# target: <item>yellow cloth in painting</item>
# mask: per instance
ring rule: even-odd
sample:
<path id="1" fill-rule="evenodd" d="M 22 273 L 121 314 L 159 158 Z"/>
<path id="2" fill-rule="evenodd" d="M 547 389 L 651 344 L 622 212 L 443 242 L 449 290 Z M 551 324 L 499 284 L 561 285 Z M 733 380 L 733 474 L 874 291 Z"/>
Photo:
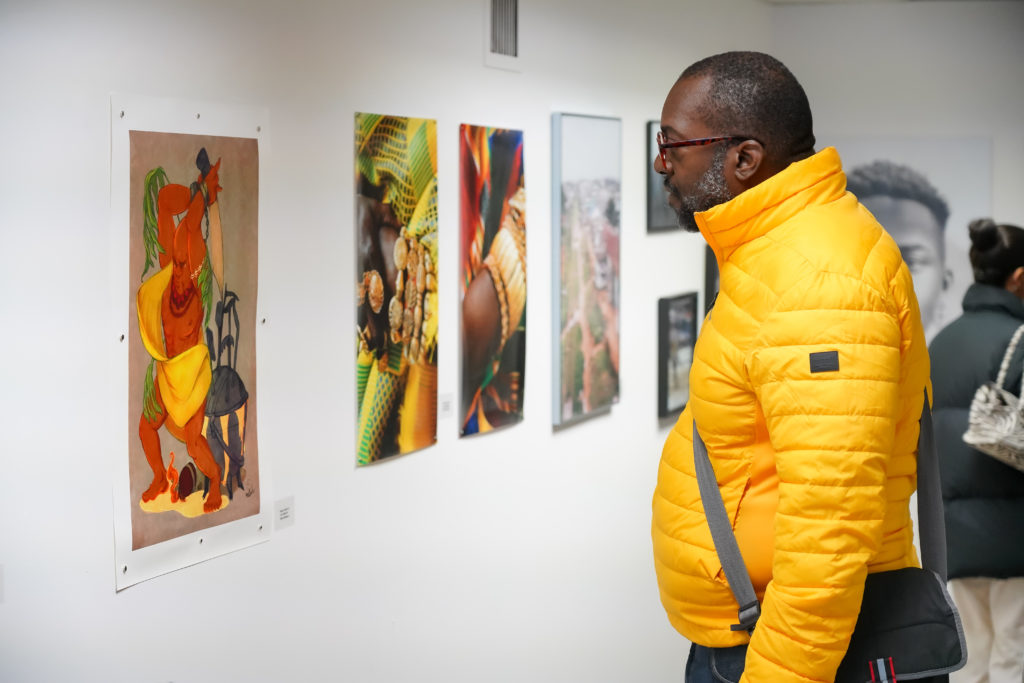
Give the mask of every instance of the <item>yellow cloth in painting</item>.
<path id="1" fill-rule="evenodd" d="M 172 264 L 163 269 L 141 285 L 138 292 L 137 305 L 140 333 L 144 346 L 157 363 L 157 378 L 163 403 L 173 423 L 181 428 L 194 415 L 206 398 L 211 382 L 211 373 L 208 348 L 205 343 L 200 343 L 171 358 L 167 357 L 163 338 L 161 308 L 163 293 L 170 284 Z"/>

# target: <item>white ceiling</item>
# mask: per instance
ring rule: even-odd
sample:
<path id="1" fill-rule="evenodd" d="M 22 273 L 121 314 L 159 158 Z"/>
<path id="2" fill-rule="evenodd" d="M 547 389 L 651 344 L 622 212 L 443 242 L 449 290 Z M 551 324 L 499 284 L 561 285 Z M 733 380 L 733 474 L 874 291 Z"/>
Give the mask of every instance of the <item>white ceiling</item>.
<path id="1" fill-rule="evenodd" d="M 880 4 L 884 3 L 888 4 L 918 1 L 919 0 L 760 0 L 763 2 L 770 4 L 790 5 L 811 4 Z M 957 0 L 960 1 L 969 1 L 967 0 Z"/>
<path id="2" fill-rule="evenodd" d="M 853 4 L 884 3 L 906 2 L 911 0 L 762 0 L 762 2 L 766 2 L 770 4 Z"/>

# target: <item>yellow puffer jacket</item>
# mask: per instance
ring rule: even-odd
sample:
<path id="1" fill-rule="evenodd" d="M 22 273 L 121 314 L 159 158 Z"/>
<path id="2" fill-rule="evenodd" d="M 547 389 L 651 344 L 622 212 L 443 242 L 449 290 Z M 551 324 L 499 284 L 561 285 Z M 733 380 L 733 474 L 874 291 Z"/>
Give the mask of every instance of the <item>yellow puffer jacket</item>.
<path id="1" fill-rule="evenodd" d="M 927 349 L 909 273 L 893 240 L 847 190 L 837 151 L 829 147 L 696 218 L 702 233 L 716 254 L 721 276 L 720 294 L 697 339 L 690 379 L 690 401 L 665 442 L 653 502 L 652 538 L 661 599 L 672 625 L 689 640 L 712 648 L 750 643 L 744 682 L 832 681 L 856 622 L 866 573 L 918 565 L 908 504 L 915 486 L 918 422 L 929 374 Z M 737 620 L 737 606 L 724 577 L 703 512 L 694 469 L 691 434 L 694 419 L 709 451 L 724 502 L 763 607 L 753 637 L 729 629 Z"/>

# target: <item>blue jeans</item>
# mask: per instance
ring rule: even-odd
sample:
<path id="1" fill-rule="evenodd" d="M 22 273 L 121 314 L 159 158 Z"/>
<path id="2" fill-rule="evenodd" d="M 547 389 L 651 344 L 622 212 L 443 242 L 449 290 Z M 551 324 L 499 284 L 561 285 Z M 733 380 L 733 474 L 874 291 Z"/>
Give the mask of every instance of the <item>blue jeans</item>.
<path id="1" fill-rule="evenodd" d="M 728 648 L 710 648 L 693 644 L 690 651 L 685 670 L 685 683 L 737 683 L 744 671 L 747 648 L 747 644 Z"/>

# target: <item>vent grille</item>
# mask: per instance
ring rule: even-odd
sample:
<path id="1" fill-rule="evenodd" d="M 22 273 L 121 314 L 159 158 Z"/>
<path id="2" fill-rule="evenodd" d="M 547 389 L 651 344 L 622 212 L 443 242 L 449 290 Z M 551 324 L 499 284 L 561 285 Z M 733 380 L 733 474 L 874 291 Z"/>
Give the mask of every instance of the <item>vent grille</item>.
<path id="1" fill-rule="evenodd" d="M 490 53 L 511 57 L 517 57 L 518 47 L 518 0 L 491 0 Z"/>

